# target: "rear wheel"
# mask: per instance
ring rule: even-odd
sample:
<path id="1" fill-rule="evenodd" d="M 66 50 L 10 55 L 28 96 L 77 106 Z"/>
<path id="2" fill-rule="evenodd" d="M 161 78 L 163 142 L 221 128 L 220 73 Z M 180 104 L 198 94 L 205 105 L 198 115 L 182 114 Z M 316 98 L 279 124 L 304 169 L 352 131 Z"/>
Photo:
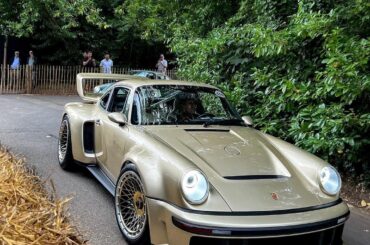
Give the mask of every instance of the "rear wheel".
<path id="1" fill-rule="evenodd" d="M 133 164 L 129 164 L 123 168 L 116 184 L 115 199 L 115 211 L 116 217 L 120 230 L 129 245 L 139 245 L 150 244 L 150 239 L 147 213 L 147 207 L 143 185 L 140 177 L 134 165 Z"/>
<path id="2" fill-rule="evenodd" d="M 72 151 L 71 136 L 69 119 L 67 115 L 64 115 L 64 116 L 61 123 L 59 132 L 58 149 L 58 155 L 59 165 L 65 170 L 74 170 L 75 168 L 75 163 L 73 158 Z"/>

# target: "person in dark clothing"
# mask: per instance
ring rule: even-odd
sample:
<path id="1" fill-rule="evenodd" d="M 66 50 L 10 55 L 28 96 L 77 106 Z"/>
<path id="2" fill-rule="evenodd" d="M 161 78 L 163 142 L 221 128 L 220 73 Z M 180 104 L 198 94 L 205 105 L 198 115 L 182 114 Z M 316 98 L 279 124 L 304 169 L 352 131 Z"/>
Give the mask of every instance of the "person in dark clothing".
<path id="1" fill-rule="evenodd" d="M 86 61 L 85 59 L 85 55 L 86 51 L 84 54 L 83 67 L 96 67 L 96 61 L 92 56 L 92 51 L 88 51 L 86 55 Z"/>

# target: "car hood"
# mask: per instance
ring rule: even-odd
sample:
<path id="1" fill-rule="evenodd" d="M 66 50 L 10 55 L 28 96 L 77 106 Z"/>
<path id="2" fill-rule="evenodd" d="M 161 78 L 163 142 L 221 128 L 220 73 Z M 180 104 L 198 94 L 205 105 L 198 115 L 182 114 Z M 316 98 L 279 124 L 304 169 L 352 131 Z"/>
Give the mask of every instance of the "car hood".
<path id="1" fill-rule="evenodd" d="M 173 128 L 150 127 L 147 131 L 155 138 L 183 156 L 197 166 L 200 170 L 204 172 L 212 186 L 219 192 L 232 211 L 254 211 L 291 209 L 319 205 L 323 203 L 309 184 L 304 179 L 299 177 L 303 174 L 293 167 L 293 163 L 289 162 L 280 151 L 273 146 L 259 131 L 250 128 L 237 126 L 228 128 L 220 127 L 205 128 L 201 127 Z"/>

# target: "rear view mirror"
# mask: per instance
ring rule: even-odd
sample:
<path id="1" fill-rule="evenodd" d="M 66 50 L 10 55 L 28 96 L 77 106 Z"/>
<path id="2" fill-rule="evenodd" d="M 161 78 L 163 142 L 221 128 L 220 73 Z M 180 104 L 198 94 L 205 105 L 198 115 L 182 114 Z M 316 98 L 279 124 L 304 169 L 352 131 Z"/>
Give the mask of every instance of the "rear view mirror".
<path id="1" fill-rule="evenodd" d="M 108 117 L 112 122 L 117 123 L 118 123 L 120 127 L 121 126 L 125 125 L 127 122 L 127 117 L 123 114 L 119 112 L 114 112 L 109 114 L 108 113 Z"/>
<path id="2" fill-rule="evenodd" d="M 242 119 L 247 126 L 253 126 L 253 121 L 251 117 L 249 116 L 243 116 Z"/>

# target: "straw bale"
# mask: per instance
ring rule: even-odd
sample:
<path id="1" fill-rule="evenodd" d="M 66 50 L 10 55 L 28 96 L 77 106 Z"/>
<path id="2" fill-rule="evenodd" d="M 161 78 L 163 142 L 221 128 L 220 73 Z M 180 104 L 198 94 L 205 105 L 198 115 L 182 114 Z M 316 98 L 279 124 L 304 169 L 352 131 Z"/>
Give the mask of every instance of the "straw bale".
<path id="1" fill-rule="evenodd" d="M 48 193 L 39 177 L 35 173 L 35 171 L 31 169 L 24 164 L 24 159 L 20 159 L 16 157 L 5 148 L 0 145 L 0 245 L 38 245 L 81 244 L 88 244 L 82 238 L 81 234 L 77 231 L 76 227 L 71 224 L 66 213 L 66 205 L 72 198 L 66 198 L 62 199 L 56 197 L 55 193 Z M 52 183 L 51 184 L 53 189 L 55 189 Z"/>

